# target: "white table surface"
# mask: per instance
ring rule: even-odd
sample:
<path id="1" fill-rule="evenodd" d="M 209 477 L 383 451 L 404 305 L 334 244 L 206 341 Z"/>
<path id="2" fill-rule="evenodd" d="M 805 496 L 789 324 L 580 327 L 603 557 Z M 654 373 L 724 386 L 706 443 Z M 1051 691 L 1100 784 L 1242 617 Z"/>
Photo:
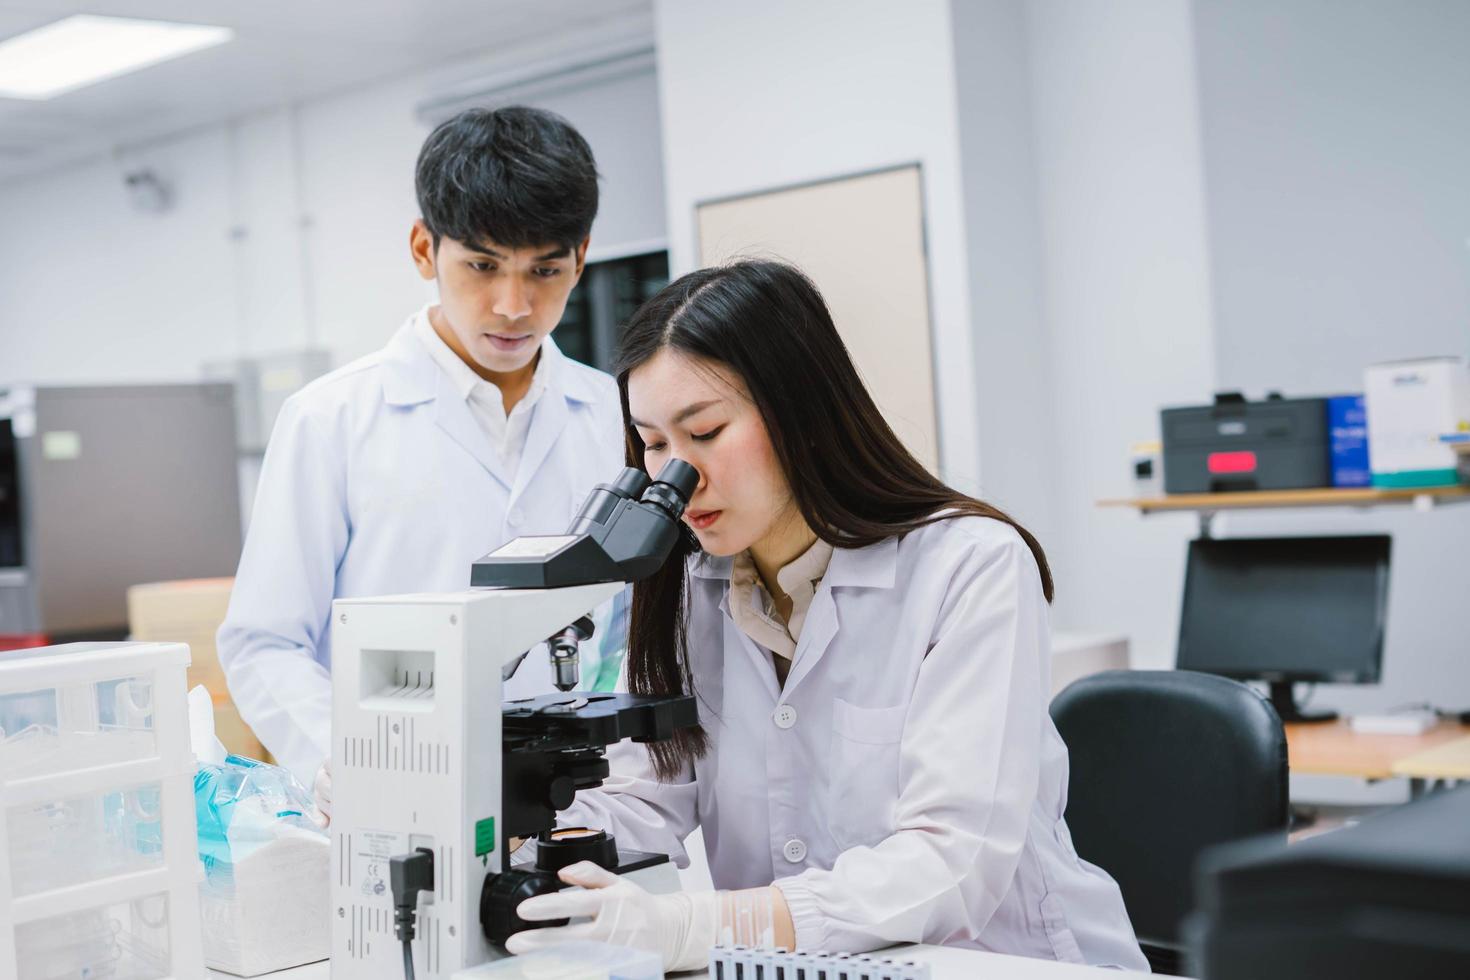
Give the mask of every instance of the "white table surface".
<path id="1" fill-rule="evenodd" d="M 1119 971 L 950 947 L 919 945 L 893 948 L 902 951 L 905 957 L 931 964 L 933 968 L 933 980 L 973 980 L 979 976 L 989 980 L 1097 980 L 1106 977 L 1117 980 Z M 270 980 L 328 980 L 330 973 L 327 961 L 265 975 Z M 688 980 L 707 980 L 707 971 L 671 975 Z M 228 974 L 209 971 L 209 976 L 218 980 L 237 980 Z"/>

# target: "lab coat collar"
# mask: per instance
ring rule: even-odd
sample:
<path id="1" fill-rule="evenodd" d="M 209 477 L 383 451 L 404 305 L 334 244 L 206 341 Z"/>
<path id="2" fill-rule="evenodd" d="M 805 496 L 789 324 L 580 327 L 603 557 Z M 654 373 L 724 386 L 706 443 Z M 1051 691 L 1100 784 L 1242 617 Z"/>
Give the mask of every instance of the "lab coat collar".
<path id="1" fill-rule="evenodd" d="M 413 326 L 414 318 L 410 318 L 393 336 L 383 352 L 384 361 L 383 396 L 388 405 L 409 406 L 435 399 L 438 386 L 436 376 L 441 373 L 431 357 L 415 335 Z"/>
<path id="2" fill-rule="evenodd" d="M 839 547 L 834 549 L 831 561 L 822 581 L 825 586 L 839 587 L 891 588 L 895 585 L 898 559 L 898 536 L 893 536 L 868 546 L 852 549 Z M 689 564 L 689 574 L 694 578 L 730 580 L 733 563 L 732 557 L 717 557 L 705 555 L 692 558 Z"/>
<path id="3" fill-rule="evenodd" d="M 811 605 L 797 645 L 790 672 L 784 685 L 778 691 L 772 669 L 768 685 L 778 704 L 786 702 L 823 657 L 838 632 L 840 621 L 833 590 L 842 587 L 891 589 L 896 583 L 899 537 L 893 536 L 871 545 L 855 549 L 835 548 L 829 565 Z M 734 628 L 734 622 L 730 609 L 730 576 L 734 559 L 706 557 L 692 559 L 688 567 L 690 576 L 716 582 L 724 580 L 720 608 L 728 621 L 727 628 Z M 744 633 L 735 628 L 742 645 L 757 664 L 763 675 L 767 671 L 766 657 Z"/>
<path id="4" fill-rule="evenodd" d="M 455 442 L 474 457 L 489 474 L 510 490 L 515 473 L 507 473 L 505 465 L 493 450 L 490 440 L 481 426 L 474 418 L 466 399 L 458 394 L 454 381 L 436 365 L 435 398 L 432 410 L 435 423 Z M 538 413 L 533 412 L 532 419 L 533 428 Z"/>
<path id="5" fill-rule="evenodd" d="M 526 445 L 517 473 L 508 473 L 473 417 L 465 400 L 447 373 L 440 368 L 415 332 L 415 320 L 427 314 L 421 309 L 398 330 L 384 350 L 383 398 L 389 405 L 408 406 L 434 401 L 434 420 L 493 477 L 509 489 L 514 504 L 546 457 L 569 420 L 568 402 L 594 403 L 600 399 L 592 371 L 583 371 L 565 357 L 549 336 L 543 342 L 541 354 L 545 372 L 546 389 L 533 412 Z"/>
<path id="6" fill-rule="evenodd" d="M 398 329 L 384 350 L 385 372 L 383 386 L 384 399 L 390 405 L 407 406 L 434 400 L 440 392 L 436 376 L 442 373 L 415 334 L 414 321 L 425 314 L 425 310 L 420 310 Z M 560 396 L 563 400 L 591 404 L 598 402 L 602 396 L 595 384 L 593 372 L 580 370 L 559 349 L 549 335 L 542 343 L 541 355 L 545 362 L 547 388 L 543 398 Z"/>

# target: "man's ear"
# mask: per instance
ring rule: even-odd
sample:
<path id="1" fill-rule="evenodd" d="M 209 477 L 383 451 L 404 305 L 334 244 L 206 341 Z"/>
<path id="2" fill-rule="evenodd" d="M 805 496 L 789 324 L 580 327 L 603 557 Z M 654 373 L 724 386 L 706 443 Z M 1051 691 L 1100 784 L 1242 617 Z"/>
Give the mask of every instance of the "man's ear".
<path id="1" fill-rule="evenodd" d="M 437 245 L 432 234 L 424 221 L 420 218 L 415 220 L 410 231 L 410 253 L 416 268 L 423 280 L 434 280 L 436 276 Z"/>
<path id="2" fill-rule="evenodd" d="M 575 274 L 579 279 L 585 268 L 586 255 L 590 241 L 590 236 L 583 239 L 575 250 L 576 263 L 575 268 Z"/>

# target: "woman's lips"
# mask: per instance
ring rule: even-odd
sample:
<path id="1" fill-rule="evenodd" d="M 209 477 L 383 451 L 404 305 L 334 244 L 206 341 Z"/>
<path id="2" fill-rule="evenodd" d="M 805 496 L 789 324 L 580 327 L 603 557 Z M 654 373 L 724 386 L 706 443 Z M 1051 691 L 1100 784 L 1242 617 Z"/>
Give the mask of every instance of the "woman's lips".
<path id="1" fill-rule="evenodd" d="M 513 337 L 491 334 L 484 334 L 498 351 L 511 352 L 518 350 L 531 341 L 531 335 L 525 335 Z"/>
<path id="2" fill-rule="evenodd" d="M 709 528 L 721 515 L 723 511 L 686 511 L 686 517 L 693 528 L 697 530 L 703 530 Z"/>

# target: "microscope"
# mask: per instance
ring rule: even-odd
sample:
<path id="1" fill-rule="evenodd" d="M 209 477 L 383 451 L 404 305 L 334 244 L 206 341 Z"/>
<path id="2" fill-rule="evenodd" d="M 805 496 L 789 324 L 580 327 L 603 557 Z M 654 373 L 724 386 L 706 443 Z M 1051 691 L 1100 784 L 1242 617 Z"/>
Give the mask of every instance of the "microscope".
<path id="1" fill-rule="evenodd" d="M 447 978 L 456 971 L 504 956 L 504 939 L 527 926 L 514 913 L 522 899 L 565 887 L 555 873 L 567 864 L 591 859 L 657 893 L 678 890 L 677 874 L 666 856 L 620 850 L 612 836 L 597 828 L 555 830 L 556 813 L 569 806 L 578 790 L 599 786 L 608 774 L 605 748 L 622 740 L 660 741 L 698 723 L 693 697 L 574 692 L 579 679 L 578 645 L 593 634 L 589 611 L 660 567 L 678 538 L 680 518 L 699 479 L 693 467 L 674 459 L 653 479 L 632 467 L 592 492 L 565 534 L 517 538 L 473 563 L 469 591 L 338 600 L 334 604 L 333 682 L 332 973 L 333 980 L 398 980 L 405 977 Z M 525 658 L 545 648 L 559 693 L 502 703 L 501 687 Z M 511 838 L 536 840 L 534 865 L 510 866 Z"/>

